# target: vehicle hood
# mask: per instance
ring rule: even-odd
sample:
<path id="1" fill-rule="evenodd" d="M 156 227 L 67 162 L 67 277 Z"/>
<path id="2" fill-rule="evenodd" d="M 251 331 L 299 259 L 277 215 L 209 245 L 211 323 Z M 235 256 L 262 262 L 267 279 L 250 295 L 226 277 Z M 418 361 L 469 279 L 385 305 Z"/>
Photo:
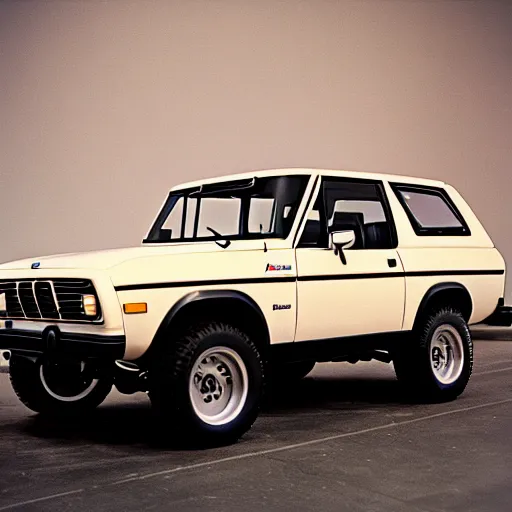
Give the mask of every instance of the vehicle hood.
<path id="1" fill-rule="evenodd" d="M 33 264 L 36 264 L 38 269 L 92 269 L 105 270 L 130 260 L 155 256 L 207 252 L 216 252 L 224 250 L 213 243 L 204 243 L 165 245 L 158 245 L 94 251 L 75 253 L 70 253 L 22 259 L 6 263 L 0 265 L 0 270 L 18 270 L 31 269 Z M 232 250 L 231 247 L 225 250 Z"/>

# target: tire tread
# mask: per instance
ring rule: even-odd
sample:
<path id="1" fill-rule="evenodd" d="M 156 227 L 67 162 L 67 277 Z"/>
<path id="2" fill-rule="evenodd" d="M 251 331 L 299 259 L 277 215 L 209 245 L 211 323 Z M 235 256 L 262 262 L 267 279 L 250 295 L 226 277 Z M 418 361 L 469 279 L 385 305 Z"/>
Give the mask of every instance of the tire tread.
<path id="1" fill-rule="evenodd" d="M 410 339 L 396 352 L 393 363 L 397 377 L 407 394 L 417 400 L 424 402 L 438 402 L 454 400 L 463 392 L 471 376 L 473 367 L 473 347 L 470 330 L 460 310 L 453 305 L 444 305 L 428 310 L 422 321 L 413 331 Z M 458 380 L 447 386 L 440 385 L 436 380 L 430 368 L 429 355 L 430 336 L 438 324 L 449 323 L 459 330 L 464 344 L 465 361 L 463 371 Z"/>
<path id="2" fill-rule="evenodd" d="M 112 388 L 112 381 L 105 378 L 100 380 L 91 392 L 86 396 L 75 402 L 65 402 L 57 400 L 48 394 L 44 388 L 39 377 L 39 366 L 40 362 L 35 362 L 22 356 L 17 356 L 13 355 L 10 359 L 9 377 L 12 388 L 19 400 L 29 409 L 37 413 L 46 414 L 66 414 L 71 413 L 75 414 L 89 411 L 96 408 L 106 399 Z"/>
<path id="3" fill-rule="evenodd" d="M 186 443 L 224 444 L 234 442 L 251 428 L 259 413 L 264 383 L 264 366 L 259 351 L 248 335 L 236 327 L 224 322 L 204 320 L 186 329 L 172 342 L 162 344 L 151 366 L 150 375 L 150 397 L 158 426 L 156 432 L 160 441 L 167 442 L 169 435 Z M 242 417 L 238 416 L 233 427 L 222 426 L 215 428 L 202 423 L 191 410 L 188 395 L 188 374 L 202 343 L 209 338 L 218 335 L 225 336 L 244 344 L 254 358 L 261 374 L 262 389 L 255 406 Z"/>

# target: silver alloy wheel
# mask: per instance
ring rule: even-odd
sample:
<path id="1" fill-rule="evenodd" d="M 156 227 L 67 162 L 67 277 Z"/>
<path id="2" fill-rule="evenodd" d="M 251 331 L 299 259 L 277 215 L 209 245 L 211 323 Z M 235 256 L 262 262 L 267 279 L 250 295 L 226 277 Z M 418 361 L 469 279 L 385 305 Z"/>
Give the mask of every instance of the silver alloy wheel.
<path id="1" fill-rule="evenodd" d="M 63 395 L 52 390 L 50 386 L 47 381 L 48 376 L 45 378 L 45 367 L 44 363 L 40 365 L 40 369 L 39 373 L 41 382 L 47 393 L 52 397 L 57 400 L 64 402 L 75 402 L 80 400 L 84 398 L 89 395 L 96 386 L 98 382 L 98 379 L 85 378 L 82 382 L 83 384 L 83 388 L 80 392 L 70 395 Z M 81 373 L 83 372 L 85 365 L 82 361 L 81 366 Z"/>
<path id="2" fill-rule="evenodd" d="M 430 357 L 431 367 L 435 377 L 441 384 L 448 385 L 456 381 L 460 376 L 462 372 L 464 364 L 464 350 L 462 337 L 458 331 L 452 326 L 448 324 L 443 324 L 438 327 L 433 334 L 430 349 Z"/>
<path id="3" fill-rule="evenodd" d="M 194 411 L 201 420 L 210 425 L 224 425 L 232 421 L 239 415 L 245 404 L 248 392 L 248 373 L 244 362 L 239 354 L 231 348 L 219 346 L 208 349 L 199 356 L 194 363 L 189 380 L 189 395 Z"/>

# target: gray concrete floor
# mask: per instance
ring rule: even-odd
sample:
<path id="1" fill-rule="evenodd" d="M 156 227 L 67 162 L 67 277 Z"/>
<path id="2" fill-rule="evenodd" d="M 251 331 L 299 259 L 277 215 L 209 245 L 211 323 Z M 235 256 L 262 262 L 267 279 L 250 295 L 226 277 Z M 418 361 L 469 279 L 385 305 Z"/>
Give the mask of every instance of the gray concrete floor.
<path id="1" fill-rule="evenodd" d="M 10 387 L 7 374 L 0 374 L 0 510 L 59 511 L 63 510 L 126 511 L 136 510 L 211 511 L 241 510 L 248 512 L 264 510 L 295 511 L 437 511 L 512 511 L 512 343 L 497 336 L 492 340 L 475 342 L 475 372 L 465 393 L 453 403 L 434 405 L 410 405 L 402 403 L 391 365 L 380 363 L 322 364 L 287 396 L 276 396 L 250 431 L 238 444 L 224 448 L 198 451 L 159 450 L 151 445 L 148 401 L 144 394 L 125 397 L 114 392 L 87 422 L 46 423 L 19 404 Z"/>

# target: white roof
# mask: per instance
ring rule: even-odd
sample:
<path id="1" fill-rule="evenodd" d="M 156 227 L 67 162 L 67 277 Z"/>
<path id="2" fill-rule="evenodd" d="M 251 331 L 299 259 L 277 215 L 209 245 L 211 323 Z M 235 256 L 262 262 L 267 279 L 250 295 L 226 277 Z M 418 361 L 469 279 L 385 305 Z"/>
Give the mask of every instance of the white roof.
<path id="1" fill-rule="evenodd" d="M 339 175 L 340 177 L 357 178 L 362 178 L 387 181 L 395 181 L 405 183 L 410 183 L 441 187 L 445 186 L 444 182 L 436 180 L 391 174 L 375 173 L 328 169 L 302 168 L 284 168 L 278 169 L 256 170 L 237 174 L 225 175 L 191 182 L 181 183 L 172 188 L 171 191 L 195 187 L 202 185 L 257 177 L 280 176 L 298 174 L 311 174 L 315 175 L 320 174 Z"/>

